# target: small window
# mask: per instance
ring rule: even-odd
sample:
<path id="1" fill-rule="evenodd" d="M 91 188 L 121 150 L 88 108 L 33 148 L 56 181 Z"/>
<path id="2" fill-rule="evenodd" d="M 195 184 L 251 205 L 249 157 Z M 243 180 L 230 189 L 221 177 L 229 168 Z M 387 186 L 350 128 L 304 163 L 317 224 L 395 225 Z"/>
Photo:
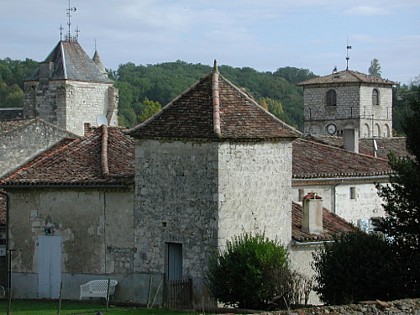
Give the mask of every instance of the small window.
<path id="1" fill-rule="evenodd" d="M 354 187 L 350 187 L 350 199 L 356 199 L 356 188 Z"/>
<path id="2" fill-rule="evenodd" d="M 379 91 L 377 89 L 373 89 L 372 94 L 372 103 L 374 106 L 378 106 L 379 104 Z"/>
<path id="3" fill-rule="evenodd" d="M 326 102 L 327 106 L 335 106 L 337 105 L 336 98 L 337 100 L 336 91 L 332 89 L 328 91 L 326 95 Z"/>

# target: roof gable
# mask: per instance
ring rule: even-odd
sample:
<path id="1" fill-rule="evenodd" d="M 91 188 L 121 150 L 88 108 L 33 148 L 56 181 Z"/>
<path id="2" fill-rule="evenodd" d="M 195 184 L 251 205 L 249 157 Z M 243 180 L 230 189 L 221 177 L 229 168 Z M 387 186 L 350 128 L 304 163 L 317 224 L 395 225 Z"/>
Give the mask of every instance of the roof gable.
<path id="1" fill-rule="evenodd" d="M 220 75 L 215 64 L 214 71 L 204 77 L 185 92 L 163 108 L 160 112 L 144 123 L 137 126 L 130 130 L 128 134 L 138 138 L 162 138 L 217 139 L 263 139 L 286 138 L 295 138 L 299 136 L 300 132 L 289 126 L 272 115 L 256 103 L 253 99 Z"/>
<path id="2" fill-rule="evenodd" d="M 68 80 L 88 82 L 107 83 L 113 83 L 101 70 L 98 66 L 85 52 L 77 41 L 60 41 L 36 71 L 24 81 L 36 81 L 40 79 L 40 69 L 45 63 L 50 72 L 49 79 L 52 80 Z"/>
<path id="3" fill-rule="evenodd" d="M 0 187 L 13 186 L 25 186 L 29 185 L 33 186 L 72 185 L 121 185 L 132 184 L 134 177 L 134 143 L 132 139 L 122 133 L 121 129 L 103 126 L 95 129 L 83 138 L 71 139 L 64 139 L 48 150 L 42 153 L 21 167 L 16 171 L 8 176 L 0 180 Z"/>
<path id="4" fill-rule="evenodd" d="M 354 83 L 371 84 L 375 84 L 385 86 L 391 86 L 396 84 L 392 81 L 384 79 L 374 76 L 370 76 L 357 71 L 349 70 L 342 70 L 344 71 L 334 72 L 332 74 L 320 77 L 315 78 L 298 83 L 297 85 L 301 86 L 320 85 L 327 85 L 341 83 Z"/>

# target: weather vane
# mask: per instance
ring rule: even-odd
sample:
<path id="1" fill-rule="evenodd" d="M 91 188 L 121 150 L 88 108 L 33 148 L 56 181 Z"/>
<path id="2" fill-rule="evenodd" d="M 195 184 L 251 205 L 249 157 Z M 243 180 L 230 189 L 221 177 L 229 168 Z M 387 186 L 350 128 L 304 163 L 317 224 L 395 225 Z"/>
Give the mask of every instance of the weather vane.
<path id="1" fill-rule="evenodd" d="M 351 47 L 348 43 L 348 36 L 347 38 L 347 43 L 346 50 L 347 48 L 346 63 L 347 63 L 346 70 L 350 69 L 349 68 L 349 58 L 350 60 L 349 54 L 349 50 L 352 49 L 352 45 Z"/>
<path id="2" fill-rule="evenodd" d="M 69 7 L 67 9 L 67 14 L 68 20 L 67 24 L 68 26 L 68 30 L 67 39 L 70 40 L 71 40 L 71 17 L 72 17 L 71 13 L 76 11 L 76 7 L 71 7 L 71 0 L 69 0 L 68 3 L 69 3 Z"/>

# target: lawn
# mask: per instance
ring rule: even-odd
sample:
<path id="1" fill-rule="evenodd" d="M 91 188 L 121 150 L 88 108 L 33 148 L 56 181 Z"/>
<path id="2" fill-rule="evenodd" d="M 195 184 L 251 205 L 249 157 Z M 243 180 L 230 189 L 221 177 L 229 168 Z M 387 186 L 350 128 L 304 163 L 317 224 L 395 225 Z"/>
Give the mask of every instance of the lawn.
<path id="1" fill-rule="evenodd" d="M 121 307 L 110 305 L 108 312 L 107 313 L 105 303 L 101 304 L 84 303 L 80 303 L 72 301 L 62 301 L 60 315 L 68 315 L 72 314 L 76 315 L 96 315 L 100 310 L 103 315 L 153 315 L 187 315 L 198 314 L 198 313 L 182 311 L 175 311 L 159 308 L 150 309 L 137 307 Z M 11 315 L 56 315 L 58 308 L 58 301 L 34 300 L 13 300 L 11 306 Z M 7 300 L 0 300 L 0 315 L 7 314 L 8 305 Z"/>

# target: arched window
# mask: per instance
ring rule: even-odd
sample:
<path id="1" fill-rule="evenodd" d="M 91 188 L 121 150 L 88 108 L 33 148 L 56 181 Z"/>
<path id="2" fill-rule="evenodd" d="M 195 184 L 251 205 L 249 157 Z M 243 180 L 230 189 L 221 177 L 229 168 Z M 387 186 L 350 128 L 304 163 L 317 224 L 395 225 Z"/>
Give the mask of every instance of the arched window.
<path id="1" fill-rule="evenodd" d="M 379 91 L 377 89 L 373 89 L 372 92 L 372 105 L 379 105 Z"/>
<path id="2" fill-rule="evenodd" d="M 336 98 L 337 100 L 336 91 L 332 89 L 330 91 L 329 89 L 326 95 L 326 102 L 327 106 L 335 106 L 337 105 Z"/>

